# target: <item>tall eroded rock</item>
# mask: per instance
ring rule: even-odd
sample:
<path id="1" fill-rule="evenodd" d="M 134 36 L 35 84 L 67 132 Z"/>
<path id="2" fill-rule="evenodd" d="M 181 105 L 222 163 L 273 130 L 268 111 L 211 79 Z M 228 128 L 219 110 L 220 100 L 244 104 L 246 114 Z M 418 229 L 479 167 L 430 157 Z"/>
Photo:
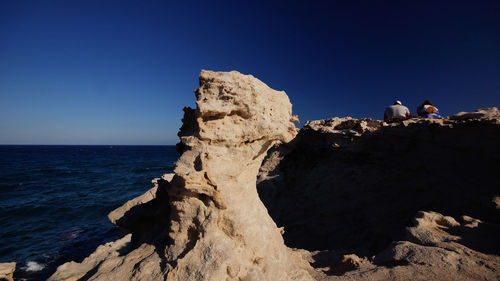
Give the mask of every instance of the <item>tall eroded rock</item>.
<path id="1" fill-rule="evenodd" d="M 143 195 L 130 201 L 110 214 L 109 219 L 118 226 L 133 233 L 117 241 L 101 246 L 81 263 L 72 262 L 61 265 L 49 280 L 201 280 L 273 281 L 278 280 L 312 280 L 307 270 L 311 269 L 308 262 L 302 259 L 299 253 L 286 247 L 280 231 L 260 200 L 256 188 L 256 175 L 268 149 L 276 143 L 290 141 L 297 133 L 292 121 L 297 119 L 290 114 L 292 106 L 284 92 L 273 90 L 251 75 L 243 75 L 237 72 L 222 72 L 202 71 L 200 75 L 200 87 L 196 91 L 197 109 L 186 108 L 182 126 L 179 134 L 181 141 L 177 147 L 182 154 L 176 165 L 174 178 L 166 175 L 154 181 L 155 186 Z"/>
<path id="2" fill-rule="evenodd" d="M 200 87 L 196 92 L 197 110 L 185 109 L 185 115 L 180 133 L 181 143 L 178 147 L 183 153 L 176 165 L 174 177 L 168 191 L 171 207 L 171 224 L 169 235 L 171 243 L 165 250 L 168 266 L 167 280 L 310 280 L 309 276 L 304 269 L 309 266 L 298 254 L 286 247 L 280 232 L 260 200 L 256 188 L 256 175 L 268 149 L 276 142 L 288 142 L 295 136 L 296 130 L 292 122 L 291 105 L 285 93 L 273 90 L 254 77 L 233 71 L 229 73 L 206 71 L 200 73 Z"/>
<path id="3" fill-rule="evenodd" d="M 175 173 L 154 180 L 152 189 L 110 213 L 109 218 L 118 227 L 131 233 L 116 241 L 101 246 L 81 263 L 70 262 L 61 265 L 48 280 L 152 280 L 313 280 L 372 280 L 500 280 L 499 233 L 500 196 L 498 186 L 500 123 L 500 111 L 495 107 L 438 119 L 417 118 L 391 123 L 371 119 L 335 118 L 307 122 L 298 134 L 292 123 L 291 105 L 285 93 L 272 90 L 254 77 L 236 72 L 223 73 L 201 71 L 200 88 L 196 91 L 197 109 L 186 108 L 177 149 L 182 155 L 176 164 Z M 257 194 L 256 181 L 262 198 L 276 222 L 286 230 L 284 235 L 287 245 L 307 250 L 291 250 L 285 246 L 281 230 L 277 228 Z"/>

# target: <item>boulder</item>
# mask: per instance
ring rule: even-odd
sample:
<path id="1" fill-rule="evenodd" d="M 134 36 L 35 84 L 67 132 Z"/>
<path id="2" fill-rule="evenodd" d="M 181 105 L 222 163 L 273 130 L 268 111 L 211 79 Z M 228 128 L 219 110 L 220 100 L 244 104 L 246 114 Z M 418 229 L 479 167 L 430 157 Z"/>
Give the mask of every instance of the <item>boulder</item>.
<path id="1" fill-rule="evenodd" d="M 11 262 L 9 263 L 0 263 L 0 280 L 13 281 L 13 274 L 16 268 L 16 262 Z"/>

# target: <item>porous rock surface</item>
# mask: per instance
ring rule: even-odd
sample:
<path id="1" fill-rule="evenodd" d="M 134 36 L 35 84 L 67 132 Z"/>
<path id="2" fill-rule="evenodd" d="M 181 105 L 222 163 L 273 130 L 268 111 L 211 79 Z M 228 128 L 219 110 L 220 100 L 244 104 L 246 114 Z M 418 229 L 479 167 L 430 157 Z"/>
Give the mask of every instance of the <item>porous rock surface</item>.
<path id="1" fill-rule="evenodd" d="M 254 77 L 233 72 L 226 73 L 203 71 L 200 75 L 200 88 L 196 91 L 197 109 L 186 108 L 177 149 L 181 154 L 173 174 L 153 180 L 153 188 L 109 214 L 110 221 L 129 234 L 118 240 L 101 246 L 81 263 L 70 262 L 59 267 L 49 280 L 406 280 L 500 280 L 500 187 L 497 180 L 500 164 L 500 114 L 497 108 L 480 109 L 475 112 L 464 112 L 442 119 L 417 118 L 390 123 L 370 119 L 334 118 L 307 122 L 298 134 L 291 121 L 298 121 L 291 113 L 291 105 L 284 93 L 272 90 Z"/>
<path id="2" fill-rule="evenodd" d="M 297 121 L 291 114 L 291 105 L 285 93 L 271 89 L 251 75 L 243 75 L 237 72 L 223 72 L 201 71 L 200 76 L 200 86 L 196 93 L 196 109 L 186 108 L 179 136 L 181 141 L 177 148 L 182 155 L 177 162 L 172 180 L 165 178 L 154 181 L 155 187 L 142 196 L 129 202 L 109 215 L 111 221 L 132 233 L 117 241 L 99 247 L 96 252 L 80 263 L 65 263 L 48 280 L 272 280 L 313 280 L 307 270 L 311 270 L 308 262 L 303 259 L 301 253 L 285 246 L 281 233 L 260 200 L 256 188 L 256 175 L 268 149 L 277 143 L 290 141 L 297 133 L 292 121 Z"/>
<path id="3" fill-rule="evenodd" d="M 13 274 L 15 270 L 16 266 L 16 262 L 11 262 L 9 263 L 0 263 L 0 280 L 11 281 L 13 281 Z"/>
<path id="4" fill-rule="evenodd" d="M 500 219 L 498 205 L 500 189 L 498 174 L 500 167 L 500 117 L 498 108 L 489 108 L 470 113 L 462 113 L 442 119 L 415 118 L 399 122 L 388 123 L 370 119 L 336 118 L 307 122 L 293 141 L 270 149 L 258 175 L 258 191 L 274 220 L 284 229 L 285 242 L 288 246 L 310 250 L 309 260 L 315 269 L 311 274 L 316 280 L 500 280 Z"/>

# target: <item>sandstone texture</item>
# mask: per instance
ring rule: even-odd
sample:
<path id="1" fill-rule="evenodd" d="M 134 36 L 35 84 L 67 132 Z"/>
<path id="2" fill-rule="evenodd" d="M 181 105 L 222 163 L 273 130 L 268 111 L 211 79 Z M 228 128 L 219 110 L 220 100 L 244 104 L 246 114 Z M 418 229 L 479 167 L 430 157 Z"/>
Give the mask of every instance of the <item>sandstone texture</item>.
<path id="1" fill-rule="evenodd" d="M 291 105 L 285 93 L 272 90 L 254 77 L 233 72 L 225 73 L 202 71 L 200 75 L 200 88 L 196 91 L 197 110 L 186 109 L 183 126 L 180 132 L 182 156 L 176 164 L 175 175 L 168 191 L 171 207 L 171 225 L 168 237 L 171 242 L 165 250 L 168 272 L 166 276 L 167 280 L 307 280 L 311 279 L 305 269 L 309 266 L 298 254 L 286 247 L 279 230 L 258 197 L 255 178 L 268 149 L 278 142 L 289 142 L 297 132 L 292 122 Z"/>
<path id="2" fill-rule="evenodd" d="M 307 122 L 292 142 L 274 147 L 269 152 L 261 167 L 258 177 L 259 194 L 277 225 L 284 228 L 285 243 L 289 246 L 308 250 L 312 254 L 308 259 L 316 270 L 311 273 L 317 280 L 500 280 L 500 242 L 500 218 L 498 209 L 500 158 L 500 115 L 497 108 L 489 108 L 470 113 L 462 113 L 442 119 L 417 118 L 390 123 L 369 119 L 337 118 Z"/>
<path id="3" fill-rule="evenodd" d="M 0 280 L 13 281 L 13 274 L 15 270 L 16 266 L 16 264 L 15 262 L 11 262 L 9 263 L 0 263 Z"/>
<path id="4" fill-rule="evenodd" d="M 280 230 L 268 214 L 257 193 L 255 180 L 263 159 L 274 144 L 291 141 L 297 132 L 292 122 L 298 119 L 292 115 L 292 105 L 284 92 L 273 90 L 251 75 L 243 75 L 237 72 L 223 72 L 201 71 L 200 76 L 200 87 L 196 91 L 196 109 L 186 108 L 182 126 L 179 135 L 181 142 L 177 147 L 182 154 L 175 167 L 175 174 L 171 180 L 165 177 L 154 182 L 155 186 L 143 195 L 130 201 L 109 215 L 110 220 L 121 228 L 131 232 L 131 236 L 126 236 L 120 240 L 102 246 L 93 254 L 81 263 L 67 263 L 59 267 L 49 280 L 257 280 L 313 280 L 307 271 L 312 269 L 299 251 L 295 251 L 285 246 Z"/>
<path id="5" fill-rule="evenodd" d="M 129 201 L 108 215 L 110 221 L 126 234 L 121 239 L 101 246 L 81 263 L 71 262 L 61 265 L 49 280 L 370 280 L 500 280 L 500 189 L 498 173 L 500 168 L 500 111 L 496 108 L 488 108 L 469 113 L 464 112 L 442 119 L 415 118 L 391 123 L 371 119 L 335 118 L 307 122 L 299 132 L 291 122 L 298 122 L 286 93 L 272 90 L 253 76 L 232 72 L 201 71 L 196 96 L 196 109 L 185 108 L 177 148 L 181 155 L 172 173 L 153 180 L 153 187 L 142 195 Z"/>

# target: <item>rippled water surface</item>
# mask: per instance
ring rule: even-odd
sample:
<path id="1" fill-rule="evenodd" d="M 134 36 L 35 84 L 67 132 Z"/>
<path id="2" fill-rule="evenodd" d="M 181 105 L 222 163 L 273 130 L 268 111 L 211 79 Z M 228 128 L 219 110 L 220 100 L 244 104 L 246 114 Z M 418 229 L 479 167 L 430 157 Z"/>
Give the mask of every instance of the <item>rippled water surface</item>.
<path id="1" fill-rule="evenodd" d="M 0 146 L 0 262 L 17 261 L 16 277 L 20 279 L 33 280 L 44 280 L 52 273 L 58 265 L 70 260 L 81 260 L 89 254 L 100 244 L 116 239 L 118 235 L 106 216 L 112 210 L 152 187 L 151 180 L 164 174 L 172 172 L 173 166 L 178 157 L 174 146 Z"/>

